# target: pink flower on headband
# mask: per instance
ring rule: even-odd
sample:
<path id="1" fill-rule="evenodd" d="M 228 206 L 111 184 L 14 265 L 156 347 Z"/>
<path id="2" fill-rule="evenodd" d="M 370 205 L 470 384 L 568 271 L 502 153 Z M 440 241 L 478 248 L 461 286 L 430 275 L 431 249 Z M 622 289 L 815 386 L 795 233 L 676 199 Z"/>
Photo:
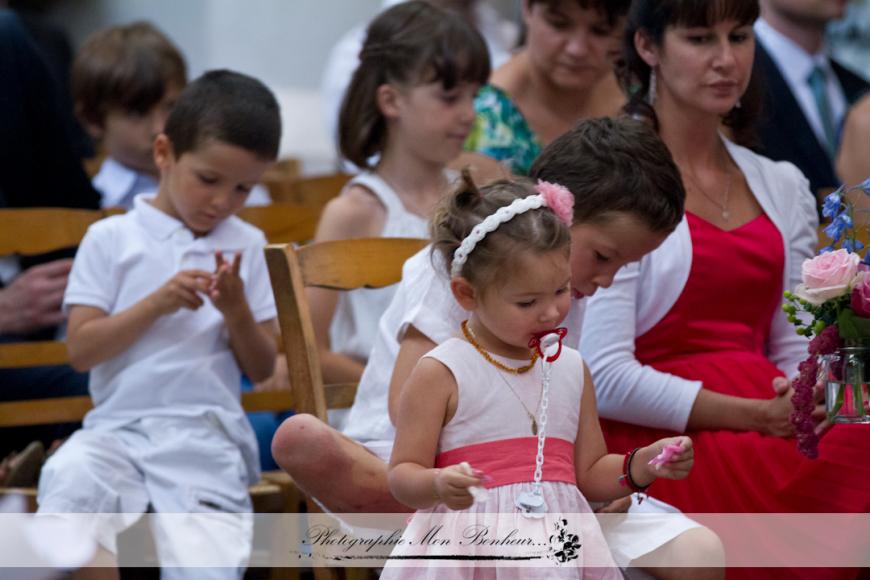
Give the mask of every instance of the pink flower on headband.
<path id="1" fill-rule="evenodd" d="M 566 225 L 571 226 L 573 221 L 573 209 L 575 200 L 574 197 L 568 189 L 561 185 L 539 180 L 536 189 L 544 198 L 545 205 L 553 211 Z"/>

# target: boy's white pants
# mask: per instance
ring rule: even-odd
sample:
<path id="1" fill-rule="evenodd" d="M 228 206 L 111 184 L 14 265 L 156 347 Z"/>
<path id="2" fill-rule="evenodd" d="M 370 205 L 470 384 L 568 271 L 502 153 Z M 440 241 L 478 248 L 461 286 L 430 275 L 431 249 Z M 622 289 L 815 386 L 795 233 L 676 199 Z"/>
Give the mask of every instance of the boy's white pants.
<path id="1" fill-rule="evenodd" d="M 248 490 L 246 467 L 241 451 L 226 435 L 217 422 L 206 417 L 144 418 L 116 429 L 83 429 L 76 432 L 49 460 L 43 468 L 38 487 L 38 514 L 114 514 L 96 519 L 99 523 L 94 531 L 97 541 L 110 552 L 117 553 L 116 535 L 135 523 L 146 510 L 156 512 L 152 527 L 155 545 L 163 569 L 163 577 L 214 578 L 240 578 L 249 559 L 252 537 L 252 507 Z M 219 560 L 221 568 L 186 568 L 182 566 L 212 565 Z"/>

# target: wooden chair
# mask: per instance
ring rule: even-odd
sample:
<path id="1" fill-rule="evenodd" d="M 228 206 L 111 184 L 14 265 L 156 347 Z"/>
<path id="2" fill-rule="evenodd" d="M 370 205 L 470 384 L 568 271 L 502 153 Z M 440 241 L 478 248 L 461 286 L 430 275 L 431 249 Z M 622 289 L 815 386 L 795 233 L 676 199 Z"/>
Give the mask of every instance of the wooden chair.
<path id="1" fill-rule="evenodd" d="M 0 256 L 15 254 L 26 256 L 37 255 L 55 250 L 77 246 L 90 225 L 107 215 L 103 210 L 64 209 L 56 208 L 0 209 Z M 68 361 L 65 344 L 58 341 L 0 343 L 0 368 L 20 368 L 33 366 L 62 364 Z"/>
<path id="2" fill-rule="evenodd" d="M 238 217 L 260 228 L 264 233 L 269 243 L 301 243 L 313 239 L 320 216 L 320 208 L 288 203 L 277 202 L 267 206 L 261 206 L 245 207 L 238 213 Z"/>
<path id="3" fill-rule="evenodd" d="M 428 244 L 428 240 L 407 238 L 369 238 L 321 242 L 296 248 L 288 244 L 266 246 L 266 258 L 275 297 L 284 350 L 287 360 L 293 392 L 294 408 L 297 412 L 309 413 L 326 422 L 328 409 L 346 408 L 352 406 L 357 384 L 323 385 L 318 350 L 304 287 L 318 287 L 336 290 L 350 290 L 360 288 L 380 288 L 400 282 L 404 261 Z"/>
<path id="4" fill-rule="evenodd" d="M 266 249 L 266 258 L 275 297 L 284 351 L 287 358 L 290 380 L 293 390 L 294 410 L 299 413 L 310 413 L 326 423 L 328 409 L 348 408 L 353 404 L 357 384 L 323 385 L 319 356 L 305 288 L 316 287 L 338 290 L 385 287 L 401 281 L 403 263 L 427 244 L 427 240 L 404 238 L 373 238 L 320 242 L 296 248 L 291 244 L 269 245 Z M 315 578 L 338 578 L 339 571 L 332 568 L 315 568 Z M 357 569 L 344 569 L 345 578 L 365 578 L 369 572 Z M 320 512 L 315 502 L 308 501 L 309 512 Z"/>
<path id="5" fill-rule="evenodd" d="M 343 173 L 330 174 L 296 179 L 281 189 L 276 189 L 272 194 L 274 201 L 295 204 L 321 210 L 329 201 L 338 195 L 351 177 Z"/>
<path id="6" fill-rule="evenodd" d="M 267 189 L 273 201 L 286 201 L 285 197 L 295 181 L 300 178 L 300 163 L 298 159 L 292 158 L 286 158 L 278 161 L 262 176 L 261 182 Z"/>

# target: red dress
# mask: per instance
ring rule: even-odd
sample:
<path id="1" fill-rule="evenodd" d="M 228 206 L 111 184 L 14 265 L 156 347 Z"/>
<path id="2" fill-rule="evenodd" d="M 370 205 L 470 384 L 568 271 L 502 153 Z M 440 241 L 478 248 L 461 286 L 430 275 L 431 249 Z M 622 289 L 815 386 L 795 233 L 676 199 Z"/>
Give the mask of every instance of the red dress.
<path id="1" fill-rule="evenodd" d="M 772 316 L 782 302 L 783 244 L 778 230 L 765 214 L 733 230 L 725 231 L 687 212 L 693 247 L 692 267 L 684 290 L 668 314 L 650 330 L 636 339 L 636 358 L 643 364 L 686 379 L 703 381 L 704 388 L 728 395 L 752 398 L 772 398 L 772 378 L 784 375 L 764 355 Z M 651 490 L 654 496 L 688 512 L 870 512 L 870 427 L 838 425 L 822 438 L 818 460 L 807 460 L 797 452 L 795 440 L 760 435 L 754 432 L 712 431 L 689 431 L 696 449 L 694 466 L 687 481 L 657 480 Z M 625 452 L 674 433 L 607 420 L 601 421 L 610 452 Z"/>

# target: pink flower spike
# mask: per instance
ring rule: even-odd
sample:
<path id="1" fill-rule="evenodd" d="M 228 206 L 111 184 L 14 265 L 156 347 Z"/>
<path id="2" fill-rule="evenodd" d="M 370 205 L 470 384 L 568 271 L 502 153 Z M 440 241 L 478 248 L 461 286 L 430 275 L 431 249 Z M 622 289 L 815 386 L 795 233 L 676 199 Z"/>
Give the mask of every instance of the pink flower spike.
<path id="1" fill-rule="evenodd" d="M 649 461 L 649 465 L 653 465 L 657 468 L 664 464 L 669 463 L 673 458 L 675 456 L 682 452 L 682 446 L 678 444 L 670 444 L 665 446 L 658 456 Z"/>
<path id="2" fill-rule="evenodd" d="M 545 205 L 553 211 L 560 220 L 570 227 L 573 221 L 573 209 L 575 200 L 573 195 L 568 189 L 561 185 L 539 180 L 536 189 L 544 198 Z"/>

